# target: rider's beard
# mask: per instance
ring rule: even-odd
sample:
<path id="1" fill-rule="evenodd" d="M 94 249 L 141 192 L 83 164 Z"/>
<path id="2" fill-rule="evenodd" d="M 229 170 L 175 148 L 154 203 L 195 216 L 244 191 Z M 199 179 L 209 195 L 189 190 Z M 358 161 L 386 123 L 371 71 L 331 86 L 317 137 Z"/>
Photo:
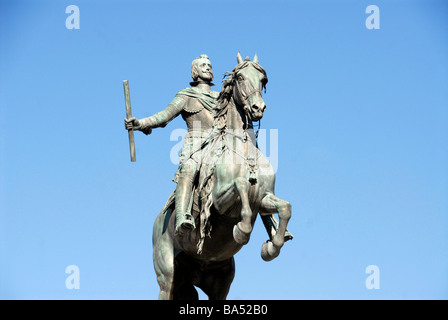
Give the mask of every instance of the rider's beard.
<path id="1" fill-rule="evenodd" d="M 213 73 L 211 72 L 206 72 L 208 73 L 204 73 L 203 76 L 203 80 L 206 81 L 212 81 L 213 79 Z"/>

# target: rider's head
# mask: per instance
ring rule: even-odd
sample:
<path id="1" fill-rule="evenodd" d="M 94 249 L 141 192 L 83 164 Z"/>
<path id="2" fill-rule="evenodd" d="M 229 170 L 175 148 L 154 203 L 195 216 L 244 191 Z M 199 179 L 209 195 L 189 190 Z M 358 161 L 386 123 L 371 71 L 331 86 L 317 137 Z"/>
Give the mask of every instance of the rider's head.
<path id="1" fill-rule="evenodd" d="M 207 55 L 203 54 L 201 54 L 201 55 L 194 60 L 193 60 L 191 69 L 193 81 L 205 81 L 209 82 L 213 80 L 213 72 L 211 63 Z"/>

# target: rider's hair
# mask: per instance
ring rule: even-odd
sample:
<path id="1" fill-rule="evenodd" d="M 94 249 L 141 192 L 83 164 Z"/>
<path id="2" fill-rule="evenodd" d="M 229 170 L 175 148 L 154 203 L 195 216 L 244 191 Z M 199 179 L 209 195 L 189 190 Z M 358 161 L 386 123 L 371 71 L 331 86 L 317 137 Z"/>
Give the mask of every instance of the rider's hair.
<path id="1" fill-rule="evenodd" d="M 197 81 L 199 74 L 198 76 L 197 65 L 197 60 L 202 59 L 208 59 L 209 61 L 209 57 L 205 54 L 201 54 L 201 55 L 193 60 L 191 68 L 192 77 L 194 81 Z"/>

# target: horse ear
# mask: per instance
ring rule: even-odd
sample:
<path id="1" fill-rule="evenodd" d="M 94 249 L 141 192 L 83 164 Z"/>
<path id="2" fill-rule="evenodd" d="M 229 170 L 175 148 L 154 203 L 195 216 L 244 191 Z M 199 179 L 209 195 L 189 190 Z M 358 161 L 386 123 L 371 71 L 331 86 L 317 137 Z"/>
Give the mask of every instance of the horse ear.
<path id="1" fill-rule="evenodd" d="M 237 59 L 238 64 L 242 63 L 243 61 L 243 60 L 239 51 L 238 50 Z"/>
<path id="2" fill-rule="evenodd" d="M 259 62 L 257 54 L 255 53 L 253 60 L 253 62 L 258 64 Z"/>

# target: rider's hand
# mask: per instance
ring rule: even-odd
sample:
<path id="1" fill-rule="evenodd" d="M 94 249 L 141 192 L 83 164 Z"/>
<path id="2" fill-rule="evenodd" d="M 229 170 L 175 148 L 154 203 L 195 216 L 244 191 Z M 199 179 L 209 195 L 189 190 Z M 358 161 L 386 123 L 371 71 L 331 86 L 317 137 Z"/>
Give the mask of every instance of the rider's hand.
<path id="1" fill-rule="evenodd" d="M 153 129 L 149 128 L 142 128 L 141 126 L 141 122 L 137 119 L 134 117 L 131 118 L 127 119 L 124 119 L 125 127 L 126 130 L 137 130 L 141 131 L 147 135 L 151 133 Z"/>
<path id="2" fill-rule="evenodd" d="M 124 119 L 125 129 L 128 130 L 139 130 L 140 125 L 141 125 L 139 120 L 134 117 L 127 119 Z"/>

